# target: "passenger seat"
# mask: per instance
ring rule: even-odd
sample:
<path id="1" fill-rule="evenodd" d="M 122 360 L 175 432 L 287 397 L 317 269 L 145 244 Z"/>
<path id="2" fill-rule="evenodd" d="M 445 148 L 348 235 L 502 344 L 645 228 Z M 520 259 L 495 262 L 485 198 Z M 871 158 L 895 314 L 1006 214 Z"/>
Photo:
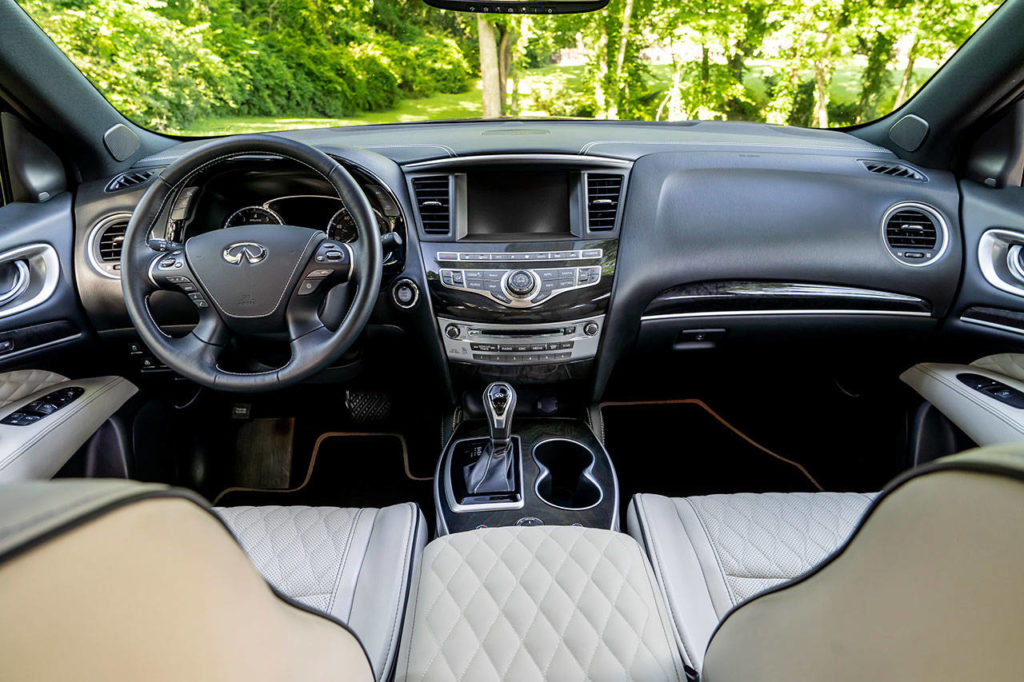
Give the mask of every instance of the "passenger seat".
<path id="1" fill-rule="evenodd" d="M 734 606 L 770 588 L 806 572 L 829 556 L 848 538 L 875 495 L 854 493 L 750 493 L 679 498 L 648 494 L 635 494 L 627 513 L 627 530 L 647 551 L 670 612 L 675 636 L 688 666 L 699 672 L 702 668 L 704 652 L 718 623 Z"/>

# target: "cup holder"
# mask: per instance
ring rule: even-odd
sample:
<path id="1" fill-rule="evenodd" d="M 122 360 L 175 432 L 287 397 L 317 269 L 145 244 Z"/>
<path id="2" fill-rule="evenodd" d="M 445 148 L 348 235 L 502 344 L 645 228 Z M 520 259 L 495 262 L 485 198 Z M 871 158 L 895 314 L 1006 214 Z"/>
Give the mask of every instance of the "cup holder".
<path id="1" fill-rule="evenodd" d="M 570 510 L 581 510 L 596 506 L 601 500 L 603 496 L 601 488 L 592 477 L 591 471 L 595 461 L 595 456 L 590 450 L 578 442 L 566 440 L 550 440 L 541 443 L 534 448 L 533 455 L 540 469 L 535 490 L 537 495 L 546 503 L 554 507 Z"/>

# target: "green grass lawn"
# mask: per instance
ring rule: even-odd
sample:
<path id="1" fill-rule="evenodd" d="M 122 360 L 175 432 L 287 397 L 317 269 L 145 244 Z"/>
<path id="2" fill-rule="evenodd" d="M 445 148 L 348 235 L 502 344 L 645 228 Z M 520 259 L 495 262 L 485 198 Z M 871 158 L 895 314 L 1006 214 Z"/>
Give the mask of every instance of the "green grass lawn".
<path id="1" fill-rule="evenodd" d="M 477 81 L 469 91 L 457 94 L 440 94 L 425 98 L 402 100 L 396 109 L 360 114 L 345 118 L 309 118 L 242 116 L 204 119 L 179 132 L 184 135 L 203 136 L 273 131 L 278 130 L 411 122 L 430 120 L 480 118 L 482 111 L 480 85 Z M 548 100 L 565 89 L 580 91 L 586 86 L 583 66 L 548 66 L 526 71 L 520 81 L 519 115 L 525 117 L 542 117 L 548 114 L 537 100 Z M 833 101 L 843 103 L 853 101 L 859 90 L 860 68 L 850 65 L 838 67 L 833 79 L 831 92 Z M 765 62 L 752 62 L 746 81 L 747 90 L 755 97 L 765 97 L 763 78 L 771 67 Z M 652 90 L 664 90 L 671 83 L 672 65 L 654 65 L 650 67 Z M 923 67 L 914 70 L 918 84 L 930 76 L 935 67 Z M 891 82 L 897 83 L 899 75 L 894 69 Z"/>
<path id="2" fill-rule="evenodd" d="M 480 87 L 478 82 L 475 87 L 461 94 L 440 94 L 425 98 L 402 100 L 397 108 L 386 111 L 365 113 L 346 118 L 306 118 L 246 116 L 211 118 L 198 121 L 188 128 L 177 132 L 184 135 L 207 136 L 229 134 L 264 132 L 286 129 L 301 129 L 391 123 L 397 123 L 456 118 L 480 118 L 482 111 Z"/>

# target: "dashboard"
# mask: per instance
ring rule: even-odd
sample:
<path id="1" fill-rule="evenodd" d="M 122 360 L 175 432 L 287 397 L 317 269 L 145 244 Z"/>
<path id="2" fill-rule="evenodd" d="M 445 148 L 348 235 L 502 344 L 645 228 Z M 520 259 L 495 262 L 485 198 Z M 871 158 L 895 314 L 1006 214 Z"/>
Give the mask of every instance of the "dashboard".
<path id="1" fill-rule="evenodd" d="M 927 338 L 955 306 L 964 253 L 957 182 L 950 173 L 914 167 L 887 151 L 845 133 L 726 122 L 665 126 L 630 124 L 516 121 L 440 123 L 289 132 L 285 134 L 334 156 L 354 174 L 372 204 L 381 235 L 402 246 L 390 253 L 373 325 L 402 331 L 417 350 L 427 354 L 450 391 L 496 378 L 527 384 L 567 383 L 599 399 L 618 361 L 630 353 L 682 353 L 752 343 L 868 331 L 878 340 Z M 165 235 L 179 241 L 209 230 L 261 224 L 293 224 L 322 230 L 345 242 L 354 236 L 345 207 L 324 182 L 282 159 L 249 157 L 228 160 L 183 191 L 166 216 Z M 107 182 L 83 186 L 77 204 L 80 296 L 96 328 L 113 332 L 128 327 L 112 262 L 102 261 L 110 216 L 128 213 L 146 188 L 146 182 L 110 193 Z M 139 162 L 138 169 L 157 170 L 199 143 L 185 142 Z"/>

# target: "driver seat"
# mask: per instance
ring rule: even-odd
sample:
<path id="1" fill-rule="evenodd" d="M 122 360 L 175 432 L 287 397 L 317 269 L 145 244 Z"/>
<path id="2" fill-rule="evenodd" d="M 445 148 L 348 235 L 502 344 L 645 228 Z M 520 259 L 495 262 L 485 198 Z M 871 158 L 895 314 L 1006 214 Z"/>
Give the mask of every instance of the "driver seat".
<path id="1" fill-rule="evenodd" d="M 0 679 L 252 679 L 342 679 L 364 681 L 387 679 L 393 665 L 411 576 L 425 542 L 426 526 L 416 504 L 405 504 L 378 510 L 298 507 L 250 507 L 213 510 L 193 493 L 160 485 L 97 479 L 38 482 L 0 486 L 0 639 L 10 655 L 0 657 Z M 241 537 L 256 566 L 239 547 L 233 533 Z"/>

